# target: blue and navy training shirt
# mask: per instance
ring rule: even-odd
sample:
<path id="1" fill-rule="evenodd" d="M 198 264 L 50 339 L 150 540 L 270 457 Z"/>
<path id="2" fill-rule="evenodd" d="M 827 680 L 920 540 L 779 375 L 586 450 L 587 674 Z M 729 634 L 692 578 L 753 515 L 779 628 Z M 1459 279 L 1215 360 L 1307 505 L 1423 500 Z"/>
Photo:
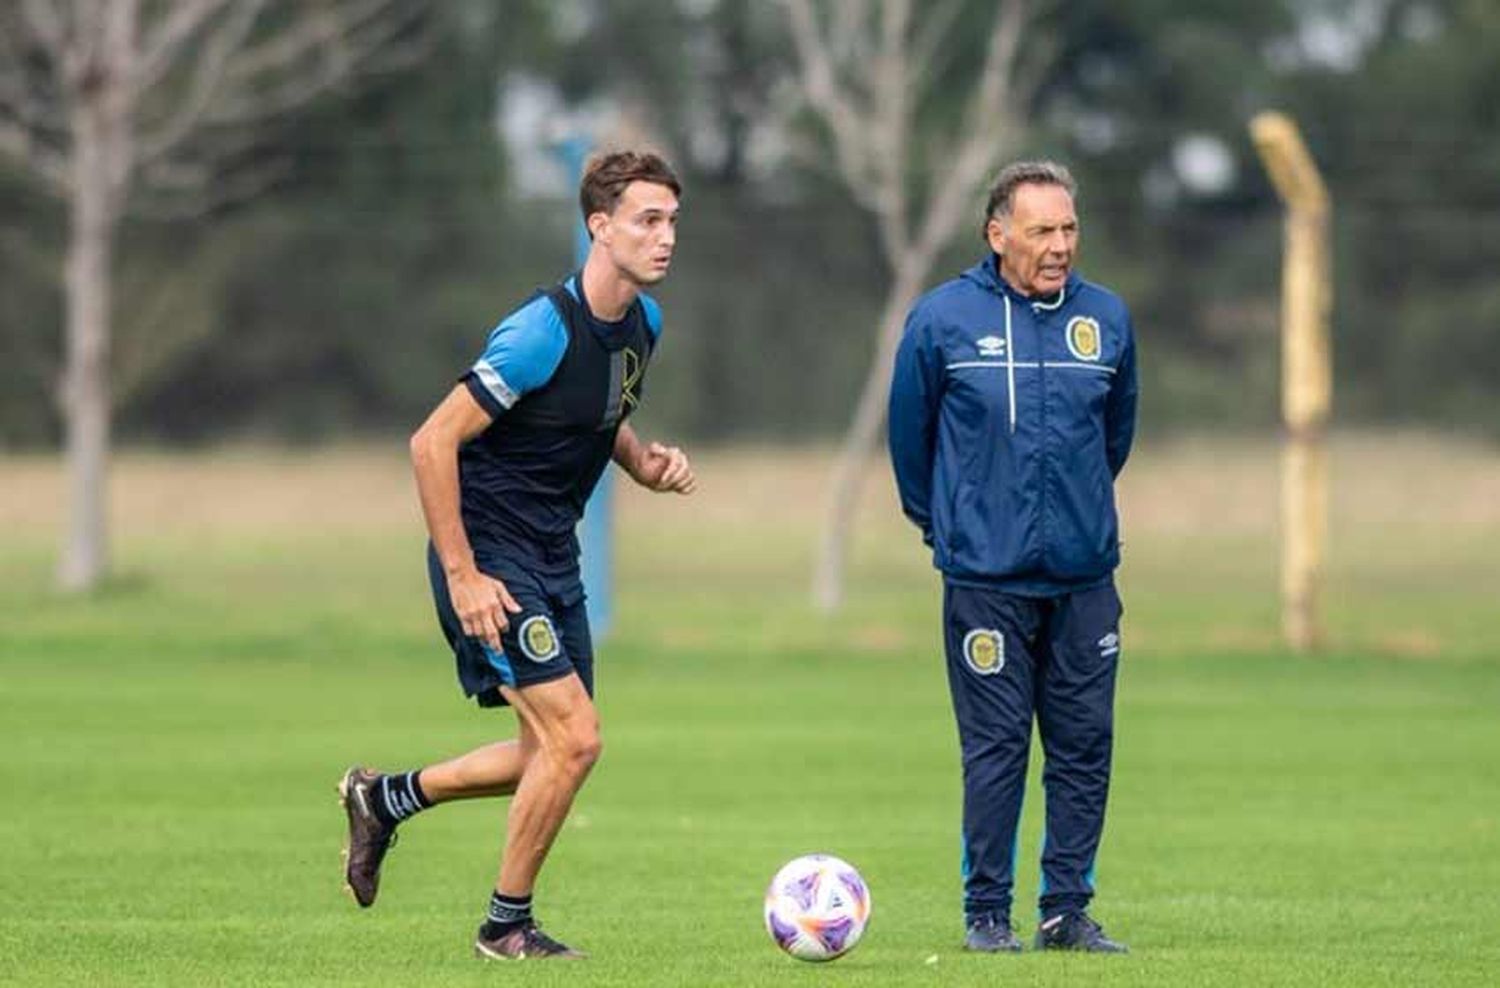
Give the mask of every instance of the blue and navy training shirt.
<path id="1" fill-rule="evenodd" d="M 610 459 L 618 428 L 641 402 L 646 369 L 662 327 L 658 303 L 642 293 L 619 322 L 606 322 L 592 315 L 576 273 L 554 289 L 537 295 L 506 317 L 491 333 L 483 353 L 461 380 L 475 399 L 493 418 L 493 423 L 459 450 L 462 515 L 478 559 L 492 553 L 525 554 L 534 565 L 560 570 L 576 565 L 578 547 L 574 532 L 589 496 Z"/>

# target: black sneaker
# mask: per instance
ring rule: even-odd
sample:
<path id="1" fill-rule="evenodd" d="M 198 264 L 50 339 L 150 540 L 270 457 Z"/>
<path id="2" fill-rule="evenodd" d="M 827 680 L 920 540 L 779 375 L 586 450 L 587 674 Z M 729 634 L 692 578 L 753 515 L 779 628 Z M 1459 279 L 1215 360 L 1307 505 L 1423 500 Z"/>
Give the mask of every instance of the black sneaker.
<path id="1" fill-rule="evenodd" d="M 1108 938 L 1100 926 L 1085 913 L 1080 911 L 1059 914 L 1044 920 L 1039 926 L 1035 940 L 1035 947 L 1040 950 L 1067 950 L 1104 953 L 1128 953 L 1127 947 Z"/>
<path id="2" fill-rule="evenodd" d="M 369 803 L 380 774 L 356 765 L 347 771 L 338 785 L 340 801 L 346 812 L 348 823 L 347 843 L 343 853 L 345 864 L 345 886 L 361 907 L 370 907 L 377 897 L 381 864 L 388 850 L 395 844 L 396 827 L 382 822 L 373 812 Z"/>
<path id="3" fill-rule="evenodd" d="M 583 953 L 568 947 L 543 933 L 534 921 L 529 921 L 494 939 L 486 939 L 481 926 L 474 947 L 476 956 L 487 959 L 567 958 L 576 960 L 587 956 Z"/>
<path id="4" fill-rule="evenodd" d="M 1017 953 L 1023 951 L 1023 945 L 1014 932 L 1008 919 L 986 914 L 977 916 L 971 919 L 967 926 L 964 946 L 966 950 L 992 953 L 997 952 L 1006 952 Z"/>

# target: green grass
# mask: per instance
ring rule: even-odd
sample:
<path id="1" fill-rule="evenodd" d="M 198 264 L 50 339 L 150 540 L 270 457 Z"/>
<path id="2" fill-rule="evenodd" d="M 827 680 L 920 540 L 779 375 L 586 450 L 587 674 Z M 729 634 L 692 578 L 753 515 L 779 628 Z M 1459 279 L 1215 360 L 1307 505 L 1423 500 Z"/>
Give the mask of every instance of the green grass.
<path id="1" fill-rule="evenodd" d="M 120 544 L 121 579 L 86 601 L 49 591 L 50 546 L 22 530 L 1 536 L 0 635 L 0 983 L 23 985 L 491 984 L 571 985 L 1493 985 L 1500 956 L 1500 630 L 1493 563 L 1500 533 L 1483 523 L 1440 538 L 1427 529 L 1348 532 L 1335 558 L 1329 600 L 1332 649 L 1320 658 L 1291 657 L 1275 646 L 1274 568 L 1267 540 L 1239 533 L 1137 534 L 1122 582 L 1128 605 L 1114 780 L 1095 914 L 1134 951 L 1126 958 L 965 956 L 960 943 L 957 748 L 937 646 L 937 586 L 908 534 L 884 513 L 862 529 L 848 608 L 829 620 L 806 607 L 807 519 L 766 506 L 760 524 L 726 524 L 692 502 L 625 501 L 618 628 L 599 661 L 606 750 L 544 872 L 538 906 L 550 929 L 594 954 L 582 965 L 483 966 L 467 952 L 495 870 L 503 803 L 449 805 L 412 822 L 388 864 L 380 905 L 362 913 L 338 889 L 342 822 L 332 784 L 350 761 L 411 767 L 511 732 L 511 717 L 462 703 L 431 619 L 415 523 L 128 530 Z M 783 860 L 817 849 L 853 860 L 871 882 L 876 913 L 864 944 L 834 965 L 803 965 L 777 954 L 759 925 L 761 890 Z M 1028 797 L 1016 920 L 1031 933 L 1041 797 Z"/>

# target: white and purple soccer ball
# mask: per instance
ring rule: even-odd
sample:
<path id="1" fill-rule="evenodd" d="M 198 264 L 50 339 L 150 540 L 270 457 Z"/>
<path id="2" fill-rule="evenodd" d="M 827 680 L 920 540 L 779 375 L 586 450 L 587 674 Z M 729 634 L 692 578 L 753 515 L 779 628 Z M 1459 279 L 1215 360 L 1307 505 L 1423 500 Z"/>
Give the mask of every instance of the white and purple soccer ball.
<path id="1" fill-rule="evenodd" d="M 808 961 L 831 961 L 852 950 L 863 936 L 871 914 L 872 902 L 868 887 L 856 868 L 839 858 L 824 854 L 811 854 L 791 860 L 777 872 L 766 892 L 764 914 L 766 928 L 776 945 L 795 958 Z"/>

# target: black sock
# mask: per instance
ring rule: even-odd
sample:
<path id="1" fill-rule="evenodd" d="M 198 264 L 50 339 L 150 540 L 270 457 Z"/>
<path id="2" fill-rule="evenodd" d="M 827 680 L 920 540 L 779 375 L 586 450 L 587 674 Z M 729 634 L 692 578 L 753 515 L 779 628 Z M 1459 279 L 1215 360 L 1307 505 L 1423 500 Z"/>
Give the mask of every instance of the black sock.
<path id="1" fill-rule="evenodd" d="M 370 807 L 375 816 L 389 827 L 427 808 L 431 805 L 420 785 L 418 778 L 420 769 L 393 775 L 382 775 L 370 793 Z"/>
<path id="2" fill-rule="evenodd" d="M 506 896 L 497 891 L 492 893 L 485 922 L 481 930 L 481 936 L 485 939 L 495 939 L 532 920 L 532 896 Z"/>

